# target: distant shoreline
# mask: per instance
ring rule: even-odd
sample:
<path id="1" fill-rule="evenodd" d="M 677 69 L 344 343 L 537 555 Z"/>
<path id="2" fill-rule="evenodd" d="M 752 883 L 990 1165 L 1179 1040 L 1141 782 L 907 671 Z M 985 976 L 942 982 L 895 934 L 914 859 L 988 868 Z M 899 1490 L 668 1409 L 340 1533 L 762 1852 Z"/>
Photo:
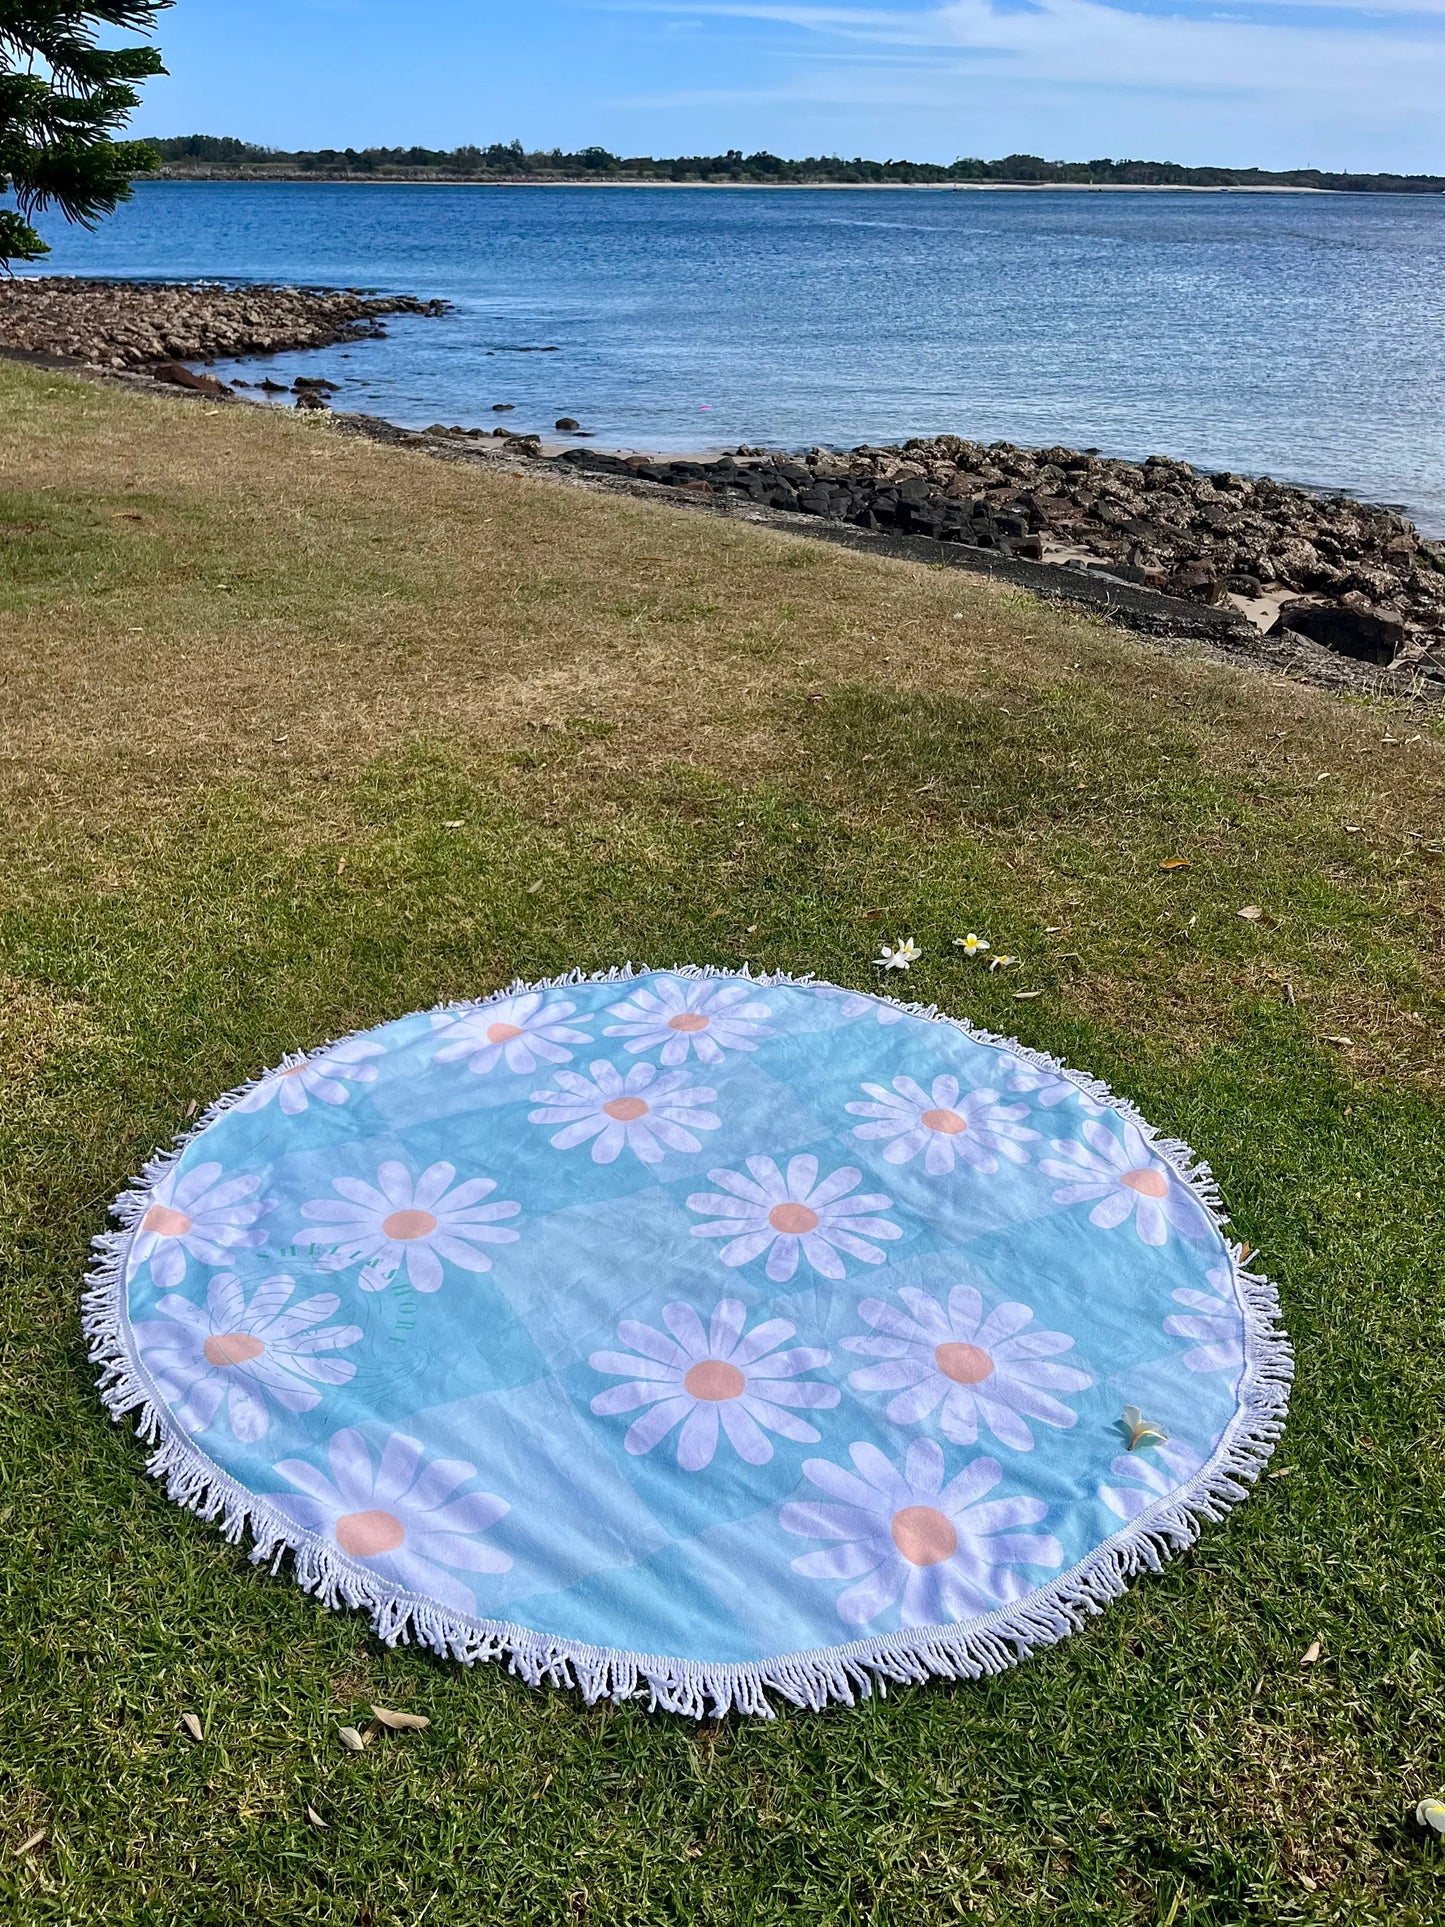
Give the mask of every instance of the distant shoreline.
<path id="1" fill-rule="evenodd" d="M 1049 193 L 1085 194 L 1298 195 L 1357 198 L 1360 192 L 1295 185 L 1212 185 L 1058 182 L 860 182 L 674 181 L 646 178 L 556 177 L 472 178 L 439 174 L 327 173 L 165 169 L 137 184 L 331 185 L 490 188 L 568 188 L 688 190 L 766 192 Z"/>

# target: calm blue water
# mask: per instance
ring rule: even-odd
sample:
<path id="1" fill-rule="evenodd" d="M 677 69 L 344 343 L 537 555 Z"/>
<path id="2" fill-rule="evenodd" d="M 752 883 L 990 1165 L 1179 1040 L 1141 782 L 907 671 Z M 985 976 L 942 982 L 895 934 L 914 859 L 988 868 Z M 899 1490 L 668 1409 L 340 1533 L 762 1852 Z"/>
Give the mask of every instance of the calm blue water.
<path id="1" fill-rule="evenodd" d="M 273 359 L 277 374 L 326 373 L 346 384 L 345 402 L 407 424 L 493 425 L 492 402 L 514 402 L 507 426 L 543 430 L 570 413 L 609 447 L 687 449 L 726 444 L 849 445 L 947 430 L 978 438 L 1090 446 L 1138 458 L 1153 452 L 1325 486 L 1407 506 L 1431 530 L 1445 529 L 1445 197 L 378 187 L 152 183 L 93 236 L 52 224 L 50 272 L 353 284 L 450 298 L 457 310 L 441 321 L 397 318 L 386 341 Z M 554 343 L 555 355 L 513 352 Z"/>

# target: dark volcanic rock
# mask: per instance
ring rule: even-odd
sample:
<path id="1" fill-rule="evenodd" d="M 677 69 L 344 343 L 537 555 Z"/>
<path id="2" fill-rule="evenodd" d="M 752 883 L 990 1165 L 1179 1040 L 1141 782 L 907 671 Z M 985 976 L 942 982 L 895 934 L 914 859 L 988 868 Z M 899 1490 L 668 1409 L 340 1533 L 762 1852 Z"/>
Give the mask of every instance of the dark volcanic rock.
<path id="1" fill-rule="evenodd" d="M 555 428 L 560 431 L 575 431 L 581 426 L 577 420 L 569 416 L 564 416 L 557 419 L 555 423 Z"/>
<path id="2" fill-rule="evenodd" d="M 1346 603 L 1287 604 L 1269 633 L 1275 635 L 1292 632 L 1355 659 L 1383 665 L 1392 665 L 1406 641 L 1407 630 L 1398 612 L 1376 608 L 1359 608 Z"/>
<path id="3" fill-rule="evenodd" d="M 166 362 L 201 361 L 322 346 L 384 333 L 380 318 L 391 314 L 438 315 L 446 311 L 447 303 L 408 296 L 377 297 L 357 290 L 270 286 L 224 287 L 208 283 L 156 284 L 112 282 L 48 276 L 0 281 L 0 342 L 12 347 L 72 357 L 111 368 L 142 368 Z"/>
<path id="4" fill-rule="evenodd" d="M 918 535 L 1046 562 L 1069 562 L 1204 605 L 1292 592 L 1310 597 L 1310 609 L 1343 609 L 1330 646 L 1378 662 L 1392 638 L 1396 654 L 1412 659 L 1445 647 L 1445 544 L 1422 542 L 1404 518 L 1388 510 L 1223 471 L 1199 475 L 1186 463 L 1158 456 L 1138 465 L 1059 447 L 1030 451 L 1008 443 L 980 444 L 947 435 L 893 447 L 862 445 L 846 453 L 818 448 L 796 457 L 745 445 L 711 462 L 678 462 L 569 450 L 561 459 L 696 494 L 701 481 L 718 497 L 895 534 Z"/>

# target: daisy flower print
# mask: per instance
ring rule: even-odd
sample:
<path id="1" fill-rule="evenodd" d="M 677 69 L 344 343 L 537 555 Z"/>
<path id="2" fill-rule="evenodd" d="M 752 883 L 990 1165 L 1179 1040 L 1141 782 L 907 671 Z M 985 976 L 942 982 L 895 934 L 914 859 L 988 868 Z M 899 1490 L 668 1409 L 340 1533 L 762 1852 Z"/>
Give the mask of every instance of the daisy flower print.
<path id="1" fill-rule="evenodd" d="M 333 1106 L 345 1105 L 352 1094 L 349 1085 L 374 1082 L 379 1067 L 371 1060 L 386 1054 L 383 1047 L 370 1039 L 347 1039 L 313 1056 L 304 1057 L 264 1076 L 235 1107 L 242 1112 L 257 1112 L 275 1101 L 283 1114 L 294 1117 L 306 1111 L 312 1098 Z"/>
<path id="2" fill-rule="evenodd" d="M 747 1464 L 765 1464 L 774 1457 L 769 1432 L 798 1443 L 817 1444 L 821 1434 L 797 1412 L 835 1407 L 841 1395 L 837 1386 L 800 1376 L 828 1364 L 829 1352 L 813 1348 L 779 1349 L 796 1334 L 794 1325 L 782 1319 L 766 1320 L 747 1333 L 745 1305 L 733 1299 L 715 1305 L 707 1328 L 691 1305 L 677 1301 L 662 1308 L 667 1333 L 635 1321 L 622 1321 L 616 1335 L 632 1352 L 598 1351 L 588 1361 L 594 1370 L 629 1381 L 600 1392 L 591 1403 L 592 1412 L 604 1417 L 645 1408 L 628 1428 L 623 1444 L 631 1455 L 645 1455 L 680 1426 L 675 1457 L 681 1470 L 694 1473 L 710 1466 L 722 1437 Z"/>
<path id="3" fill-rule="evenodd" d="M 566 999 L 549 999 L 544 992 L 529 992 L 474 1010 L 436 1012 L 431 1019 L 433 1029 L 444 1039 L 434 1061 L 445 1063 L 464 1061 L 471 1074 L 486 1075 L 503 1062 L 509 1072 L 533 1074 L 541 1062 L 568 1063 L 573 1057 L 572 1045 L 592 1043 L 590 1035 L 564 1021 L 574 1015 L 577 1005 Z"/>
<path id="4" fill-rule="evenodd" d="M 726 1169 L 709 1170 L 710 1181 L 723 1187 L 720 1193 L 694 1193 L 687 1198 L 687 1208 L 713 1220 L 693 1227 L 693 1237 L 728 1239 L 718 1254 L 723 1264 L 737 1268 L 767 1253 L 766 1276 L 780 1284 L 792 1278 L 802 1255 L 815 1273 L 835 1280 L 846 1275 L 843 1254 L 869 1264 L 883 1264 L 886 1255 L 874 1240 L 891 1241 L 903 1236 L 899 1225 L 877 1214 L 893 1205 L 887 1194 L 854 1194 L 863 1176 L 856 1167 L 842 1166 L 820 1180 L 818 1158 L 807 1152 L 790 1159 L 785 1175 L 772 1158 L 760 1155 L 747 1158 L 747 1175 Z"/>
<path id="5" fill-rule="evenodd" d="M 1194 1373 L 1239 1372 L 1244 1364 L 1244 1332 L 1242 1315 L 1234 1298 L 1231 1272 L 1220 1266 L 1205 1273 L 1211 1292 L 1186 1287 L 1172 1291 L 1173 1300 L 1187 1308 L 1185 1313 L 1168 1316 L 1161 1327 L 1167 1335 L 1200 1341 L 1182 1355 L 1182 1364 Z"/>
<path id="6" fill-rule="evenodd" d="M 872 1014 L 878 1024 L 886 1027 L 899 1023 L 908 1013 L 897 1005 L 869 996 L 830 985 L 806 985 L 816 996 L 839 1003 L 839 1015 L 847 1022 Z"/>
<path id="7" fill-rule="evenodd" d="M 1080 1127 L 1084 1141 L 1052 1140 L 1049 1146 L 1052 1156 L 1040 1159 L 1038 1168 L 1044 1176 L 1062 1181 L 1052 1194 L 1055 1202 L 1064 1205 L 1093 1201 L 1088 1221 L 1102 1229 L 1113 1230 L 1133 1219 L 1138 1238 L 1147 1246 L 1164 1247 L 1171 1228 L 1196 1241 L 1207 1235 L 1208 1224 L 1201 1209 L 1167 1164 L 1153 1153 L 1136 1125 L 1121 1117 L 1122 1135 L 1116 1135 L 1102 1119 L 1086 1119 Z"/>
<path id="8" fill-rule="evenodd" d="M 454 1166 L 437 1161 L 415 1179 L 403 1162 L 392 1160 L 378 1167 L 375 1186 L 348 1176 L 332 1180 L 341 1202 L 324 1199 L 303 1203 L 300 1214 L 314 1223 L 296 1234 L 295 1243 L 331 1247 L 317 1260 L 319 1269 L 333 1271 L 364 1263 L 358 1282 L 367 1291 L 385 1290 L 403 1267 L 412 1286 L 421 1293 L 435 1292 L 443 1282 L 443 1260 L 471 1273 L 487 1273 L 493 1264 L 485 1245 L 516 1242 L 519 1233 L 499 1221 L 518 1215 L 521 1206 L 515 1201 L 482 1202 L 497 1188 L 494 1180 L 478 1176 L 453 1187 Z"/>
<path id="9" fill-rule="evenodd" d="M 189 1433 L 200 1433 L 210 1426 L 223 1406 L 234 1437 L 247 1445 L 265 1437 L 271 1427 L 271 1404 L 295 1414 L 319 1405 L 323 1388 L 347 1383 L 355 1374 L 355 1363 L 332 1355 L 361 1341 L 364 1333 L 354 1325 L 327 1325 L 340 1305 L 335 1293 L 316 1294 L 293 1304 L 295 1279 L 281 1274 L 266 1279 L 247 1297 L 240 1278 L 224 1272 L 212 1278 L 204 1307 L 172 1292 L 158 1302 L 159 1317 L 138 1322 L 134 1329 L 141 1357 L 160 1394 Z"/>
<path id="10" fill-rule="evenodd" d="M 978 1089 L 961 1097 L 958 1078 L 946 1074 L 935 1077 L 927 1091 L 909 1076 L 894 1077 L 891 1090 L 868 1082 L 861 1087 L 872 1101 L 848 1103 L 847 1112 L 875 1120 L 855 1127 L 852 1135 L 861 1140 L 889 1140 L 882 1158 L 893 1165 L 908 1163 L 922 1153 L 925 1171 L 934 1177 L 949 1174 L 960 1160 L 987 1176 L 998 1171 L 1000 1157 L 1020 1166 L 1028 1161 L 1027 1143 L 1039 1140 L 1039 1133 L 1020 1124 L 1028 1110 L 1027 1104 L 1008 1105 L 991 1089 Z"/>
<path id="11" fill-rule="evenodd" d="M 1037 1107 L 1053 1108 L 1074 1098 L 1084 1109 L 1093 1110 L 1099 1107 L 1072 1079 L 1053 1069 L 1034 1065 L 1022 1059 L 1017 1059 L 1009 1066 L 1008 1078 L 1011 1092 L 1029 1096 Z"/>
<path id="12" fill-rule="evenodd" d="M 152 1280 L 159 1289 L 173 1289 L 185 1279 L 189 1256 L 216 1268 L 232 1263 L 237 1252 L 263 1244 L 266 1235 L 256 1222 L 274 1207 L 272 1202 L 255 1198 L 264 1180 L 255 1174 L 226 1178 L 220 1162 L 204 1162 L 185 1170 L 171 1170 L 153 1189 L 147 1209 L 136 1228 L 129 1259 L 133 1268 L 149 1260 Z"/>
<path id="13" fill-rule="evenodd" d="M 1108 1466 L 1112 1481 L 1099 1485 L 1098 1496 L 1112 1512 L 1125 1521 L 1133 1520 L 1190 1481 L 1202 1470 L 1203 1461 L 1192 1448 L 1178 1441 L 1171 1441 L 1146 1451 L 1124 1452 L 1114 1458 Z"/>
<path id="14" fill-rule="evenodd" d="M 475 1476 L 475 1466 L 464 1460 L 433 1459 L 425 1464 L 422 1441 L 398 1432 L 388 1436 L 377 1459 L 360 1431 L 350 1428 L 333 1434 L 328 1447 L 329 1477 L 305 1460 L 283 1459 L 272 1468 L 297 1490 L 266 1495 L 277 1509 L 396 1589 L 422 1593 L 461 1613 L 475 1614 L 477 1603 L 473 1590 L 455 1575 L 459 1571 L 497 1575 L 510 1569 L 512 1557 L 480 1536 L 511 1510 L 505 1499 L 481 1491 L 454 1498 L 454 1493 Z"/>
<path id="15" fill-rule="evenodd" d="M 874 1298 L 862 1301 L 858 1314 L 876 1335 L 843 1339 L 845 1350 L 884 1361 L 852 1372 L 849 1386 L 859 1393 L 894 1392 L 885 1410 L 889 1421 L 902 1425 L 920 1424 L 936 1412 L 943 1435 L 961 1446 L 975 1444 L 982 1425 L 1003 1445 L 1022 1453 L 1035 1445 L 1030 1422 L 1071 1429 L 1078 1415 L 1057 1395 L 1085 1390 L 1093 1383 L 1090 1373 L 1055 1361 L 1075 1345 L 1068 1334 L 1033 1329 L 1033 1311 L 1022 1303 L 1004 1303 L 985 1315 L 981 1294 L 971 1285 L 958 1285 L 950 1291 L 946 1308 L 925 1292 L 911 1287 L 898 1291 L 906 1311 Z"/>
<path id="16" fill-rule="evenodd" d="M 866 1626 L 897 1606 L 902 1627 L 949 1624 L 993 1611 L 1029 1590 L 1034 1581 L 1019 1570 L 1024 1566 L 1055 1569 L 1063 1563 L 1063 1549 L 1053 1536 L 1018 1530 L 1043 1521 L 1049 1508 L 1043 1501 L 1022 1495 L 989 1499 L 1003 1475 L 997 1460 L 976 1457 L 945 1486 L 943 1451 L 934 1440 L 921 1439 L 911 1445 L 901 1469 L 873 1444 L 856 1442 L 850 1449 L 853 1472 L 822 1459 L 805 1461 L 804 1472 L 827 1502 L 794 1502 L 782 1507 L 778 1521 L 785 1531 L 800 1537 L 834 1541 L 830 1547 L 795 1558 L 792 1569 L 805 1579 L 849 1582 L 837 1596 L 836 1611 L 845 1625 Z"/>
<path id="17" fill-rule="evenodd" d="M 635 1063 L 624 1076 L 608 1060 L 592 1062 L 590 1079 L 574 1072 L 557 1073 L 553 1089 L 532 1092 L 532 1098 L 541 1108 L 529 1112 L 529 1122 L 563 1126 L 549 1139 L 554 1148 L 565 1151 L 591 1140 L 594 1163 L 612 1164 L 626 1147 L 645 1164 L 660 1163 L 668 1150 L 695 1154 L 703 1147 L 695 1132 L 719 1129 L 719 1117 L 704 1107 L 716 1101 L 714 1089 L 689 1086 L 689 1073 L 675 1070 L 660 1073 L 653 1063 Z"/>
<path id="18" fill-rule="evenodd" d="M 635 1054 L 660 1046 L 659 1062 L 667 1066 L 681 1065 L 692 1052 L 700 1063 L 715 1065 L 723 1062 L 727 1051 L 755 1051 L 758 1041 L 773 1034 L 765 1021 L 770 1013 L 768 1004 L 754 998 L 749 984 L 661 978 L 637 988 L 622 1002 L 609 1007 L 609 1014 L 620 1021 L 607 1027 L 604 1035 L 626 1038 L 625 1050 Z"/>

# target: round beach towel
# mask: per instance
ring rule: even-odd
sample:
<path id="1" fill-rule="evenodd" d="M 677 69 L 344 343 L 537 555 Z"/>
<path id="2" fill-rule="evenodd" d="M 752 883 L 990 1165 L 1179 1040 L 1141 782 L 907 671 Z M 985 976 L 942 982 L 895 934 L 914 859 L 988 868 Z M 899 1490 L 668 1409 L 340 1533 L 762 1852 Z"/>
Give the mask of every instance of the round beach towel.
<path id="1" fill-rule="evenodd" d="M 990 1673 L 1065 1633 L 1244 1493 L 1278 1436 L 1291 1368 L 1272 1293 L 1224 1238 L 1208 1173 L 1093 1080 L 939 1013 L 815 982 L 681 968 L 568 978 L 400 1019 L 296 1059 L 223 1099 L 117 1203 L 123 1229 L 104 1238 L 85 1313 L 111 1412 L 137 1411 L 168 1491 L 275 1565 L 289 1549 L 298 1581 L 327 1604 L 363 1607 L 384 1641 L 415 1639 L 460 1661 L 504 1656 L 518 1674 L 697 1715 L 853 1699 L 881 1680 Z"/>

